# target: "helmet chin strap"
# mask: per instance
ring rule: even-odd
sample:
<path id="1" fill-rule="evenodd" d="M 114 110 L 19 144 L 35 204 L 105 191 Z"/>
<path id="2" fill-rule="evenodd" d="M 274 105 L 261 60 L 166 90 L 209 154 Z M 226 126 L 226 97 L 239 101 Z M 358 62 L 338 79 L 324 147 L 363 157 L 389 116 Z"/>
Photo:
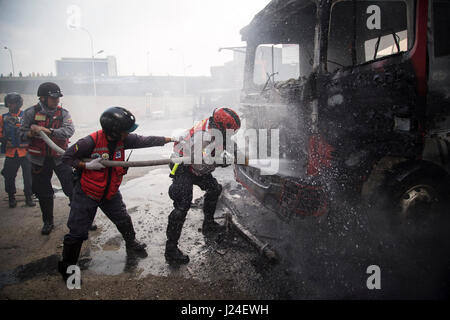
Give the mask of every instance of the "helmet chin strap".
<path id="1" fill-rule="evenodd" d="M 40 97 L 40 101 L 44 106 L 48 107 L 48 96 L 44 96 L 46 97 Z"/>
<path id="2" fill-rule="evenodd" d="M 209 128 L 214 129 L 218 129 L 220 130 L 219 126 L 218 126 L 214 120 L 214 118 L 212 115 L 209 119 Z"/>
<path id="3" fill-rule="evenodd" d="M 12 113 L 17 114 L 19 111 L 21 107 L 19 106 L 17 107 L 12 109 Z"/>
<path id="4" fill-rule="evenodd" d="M 121 139 L 121 135 L 116 133 L 110 132 L 105 132 L 107 136 L 110 140 L 111 141 L 119 141 Z"/>

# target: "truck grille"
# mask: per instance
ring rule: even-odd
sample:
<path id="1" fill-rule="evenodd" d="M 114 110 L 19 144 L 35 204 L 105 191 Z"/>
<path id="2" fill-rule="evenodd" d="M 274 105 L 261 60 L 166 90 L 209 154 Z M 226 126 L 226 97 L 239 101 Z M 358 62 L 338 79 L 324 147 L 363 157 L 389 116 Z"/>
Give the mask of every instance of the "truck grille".
<path id="1" fill-rule="evenodd" d="M 327 212 L 328 208 L 328 202 L 324 191 L 319 187 L 307 185 L 303 185 L 292 181 L 284 181 L 280 201 L 280 205 L 286 215 L 294 213 L 303 216 L 319 216 Z"/>

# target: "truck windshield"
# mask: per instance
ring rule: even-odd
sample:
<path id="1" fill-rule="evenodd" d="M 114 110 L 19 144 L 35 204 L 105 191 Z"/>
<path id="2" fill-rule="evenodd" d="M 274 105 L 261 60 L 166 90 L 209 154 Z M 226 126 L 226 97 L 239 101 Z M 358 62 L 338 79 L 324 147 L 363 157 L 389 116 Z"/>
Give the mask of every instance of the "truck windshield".
<path id="1" fill-rule="evenodd" d="M 331 72 L 344 67 L 360 64 L 409 50 L 412 46 L 414 41 L 414 0 L 388 0 L 380 1 L 358 0 L 339 0 L 332 3 L 328 39 L 327 70 Z"/>
<path id="2" fill-rule="evenodd" d="M 255 85 L 269 85 L 269 82 L 285 81 L 291 79 L 298 79 L 300 75 L 300 67 L 299 63 L 300 59 L 299 52 L 299 44 L 263 44 L 258 46 L 255 54 L 254 81 Z"/>
<path id="3" fill-rule="evenodd" d="M 284 1 L 274 2 L 264 11 L 256 16 L 250 25 L 246 27 L 244 33 L 247 43 L 246 70 L 244 86 L 250 91 L 260 91 L 267 88 L 277 88 L 285 83 L 296 85 L 311 74 L 313 68 L 314 54 L 314 48 L 317 20 L 317 3 L 312 0 L 299 0 L 295 1 Z"/>

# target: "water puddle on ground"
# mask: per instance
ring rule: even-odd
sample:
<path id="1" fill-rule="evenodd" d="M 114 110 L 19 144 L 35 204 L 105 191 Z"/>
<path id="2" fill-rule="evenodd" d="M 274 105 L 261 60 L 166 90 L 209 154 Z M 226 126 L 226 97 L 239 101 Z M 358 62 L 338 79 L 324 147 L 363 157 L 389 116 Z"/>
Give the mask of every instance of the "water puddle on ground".
<path id="1" fill-rule="evenodd" d="M 42 258 L 32 262 L 25 265 L 21 265 L 13 270 L 0 273 L 0 289 L 4 286 L 21 282 L 26 281 L 35 277 L 46 275 L 52 275 L 57 273 L 57 269 L 56 267 L 59 260 L 59 256 L 57 254 Z"/>
<path id="2" fill-rule="evenodd" d="M 167 222 L 168 216 L 173 209 L 172 202 L 167 193 L 168 188 L 171 183 L 167 167 L 154 170 L 142 177 L 128 181 L 120 190 L 129 213 L 132 219 L 137 239 L 147 244 L 148 258 L 139 258 L 127 255 L 124 241 L 114 224 L 99 210 L 96 219 L 96 223 L 100 229 L 100 234 L 90 239 L 91 244 L 89 270 L 101 274 L 117 275 L 123 272 L 132 272 L 141 277 L 150 274 L 160 276 L 175 275 L 192 277 L 193 270 L 200 268 L 206 262 L 206 255 L 210 250 L 210 245 L 207 244 L 201 230 L 203 215 L 201 208 L 192 207 L 187 216 L 179 244 L 180 249 L 191 257 L 191 262 L 186 266 L 181 266 L 177 269 L 169 266 L 166 262 L 164 256 Z M 204 193 L 198 188 L 194 186 L 194 199 L 200 198 Z"/>

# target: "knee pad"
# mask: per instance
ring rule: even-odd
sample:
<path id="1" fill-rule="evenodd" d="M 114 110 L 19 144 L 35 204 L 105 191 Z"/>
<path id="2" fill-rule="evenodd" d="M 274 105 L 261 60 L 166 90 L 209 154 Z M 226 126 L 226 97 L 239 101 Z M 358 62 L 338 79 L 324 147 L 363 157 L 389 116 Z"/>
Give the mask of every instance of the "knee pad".
<path id="1" fill-rule="evenodd" d="M 186 196 L 186 190 L 181 186 L 177 184 L 172 184 L 169 188 L 169 189 L 168 193 L 170 198 L 175 201 L 181 198 L 187 197 Z"/>
<path id="2" fill-rule="evenodd" d="M 213 197 L 219 197 L 222 191 L 222 185 L 218 183 L 215 187 L 210 189 L 207 191 L 207 195 Z"/>
<path id="3" fill-rule="evenodd" d="M 192 198 L 192 192 L 189 193 L 187 190 L 183 190 L 183 189 L 179 187 L 175 187 L 172 185 L 169 189 L 169 194 L 170 198 L 174 201 L 174 205 L 175 209 L 177 209 L 181 211 L 186 212 L 190 209 Z"/>
<path id="4" fill-rule="evenodd" d="M 178 209 L 175 209 L 170 213 L 169 218 L 169 223 L 170 221 L 177 222 L 184 222 L 185 219 L 187 214 L 187 209 L 186 211 Z"/>
<path id="5" fill-rule="evenodd" d="M 216 190 L 218 195 L 220 195 L 223 189 L 222 185 L 220 183 L 219 185 L 218 183 L 217 188 Z"/>
<path id="6" fill-rule="evenodd" d="M 169 188 L 168 192 L 169 196 L 172 200 L 176 200 L 173 198 L 176 198 L 177 188 L 172 184 Z"/>

